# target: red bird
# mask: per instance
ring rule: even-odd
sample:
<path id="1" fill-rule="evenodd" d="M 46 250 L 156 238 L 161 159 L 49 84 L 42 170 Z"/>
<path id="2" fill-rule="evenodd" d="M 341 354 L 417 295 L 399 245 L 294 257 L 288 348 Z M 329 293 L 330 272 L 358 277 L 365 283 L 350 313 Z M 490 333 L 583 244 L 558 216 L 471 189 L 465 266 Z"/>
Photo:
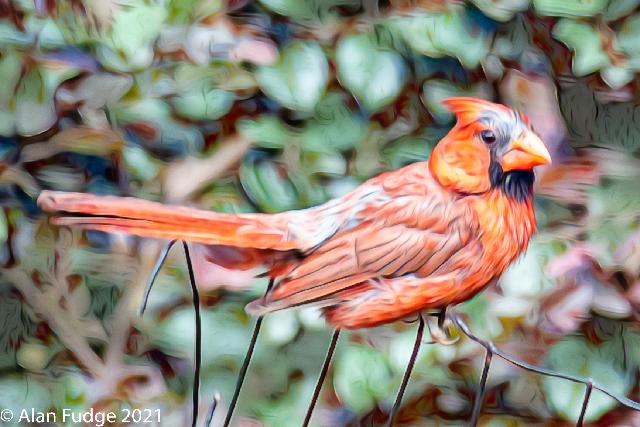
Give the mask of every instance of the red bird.
<path id="1" fill-rule="evenodd" d="M 55 219 L 55 223 L 111 232 L 123 232 L 150 237 L 188 240 L 215 246 L 216 263 L 245 269 L 263 264 L 271 277 L 280 280 L 266 296 L 246 306 L 250 313 L 259 314 L 307 304 L 323 305 L 326 319 L 337 328 L 364 328 L 391 322 L 428 309 L 442 308 L 468 300 L 497 278 L 526 248 L 535 228 L 533 201 L 534 166 L 550 163 L 549 153 L 524 116 L 502 105 L 471 98 L 450 98 L 443 102 L 456 116 L 457 124 L 435 147 L 429 159 L 370 179 L 345 196 L 312 208 L 275 214 L 226 214 L 172 206 L 131 198 L 105 197 L 77 193 L 43 192 L 38 201 L 44 210 L 68 213 Z"/>

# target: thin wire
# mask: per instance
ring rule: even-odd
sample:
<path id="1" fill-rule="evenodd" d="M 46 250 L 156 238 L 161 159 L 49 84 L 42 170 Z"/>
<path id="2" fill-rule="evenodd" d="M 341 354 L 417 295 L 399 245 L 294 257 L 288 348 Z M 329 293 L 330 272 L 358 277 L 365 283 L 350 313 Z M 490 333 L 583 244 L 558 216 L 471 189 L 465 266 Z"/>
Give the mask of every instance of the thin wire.
<path id="1" fill-rule="evenodd" d="M 161 253 L 158 257 L 152 271 L 152 273 L 147 283 L 144 291 L 142 304 L 139 311 L 139 315 L 142 316 L 146 309 L 150 293 L 153 286 L 162 266 L 164 263 L 172 247 L 176 242 L 176 240 L 171 240 L 163 249 Z"/>
<path id="2" fill-rule="evenodd" d="M 202 328 L 200 310 L 200 298 L 195 279 L 192 262 L 188 246 L 186 241 L 182 241 L 188 268 L 189 278 L 194 308 L 195 320 L 195 348 L 194 377 L 192 395 L 192 427 L 196 427 L 199 408 L 199 394 L 201 363 L 202 349 Z M 146 309 L 149 296 L 159 272 L 176 240 L 172 240 L 164 247 L 155 264 L 144 291 L 142 304 L 140 310 L 140 316 L 143 315 Z M 215 410 L 215 405 L 212 405 L 212 410 Z"/>
<path id="3" fill-rule="evenodd" d="M 317 381 L 311 401 L 308 407 L 306 415 L 302 425 L 302 427 L 307 427 L 310 421 L 322 387 L 324 381 L 328 371 L 340 334 L 340 329 L 335 329 L 319 376 Z"/>
<path id="4" fill-rule="evenodd" d="M 484 396 L 486 388 L 486 383 L 488 376 L 488 374 L 492 360 L 493 354 L 492 350 L 487 348 L 486 351 L 485 360 L 482 372 L 480 381 L 479 390 L 476 395 L 473 407 L 471 420 L 470 423 L 470 427 L 475 427 L 479 420 L 484 400 Z"/>
<path id="5" fill-rule="evenodd" d="M 559 378 L 573 382 L 587 385 L 591 384 L 592 388 L 602 392 L 617 401 L 621 404 L 629 408 L 640 411 L 640 403 L 632 400 L 628 398 L 609 391 L 603 387 L 589 379 L 568 374 L 564 374 L 540 367 L 518 360 L 513 356 L 497 348 L 493 343 L 480 338 L 474 335 L 466 324 L 459 317 L 454 315 L 452 318 L 453 322 L 459 327 L 462 332 L 472 340 L 482 345 L 485 349 L 489 349 L 496 355 L 512 364 L 528 371 L 538 373 L 547 376 Z"/>
<path id="6" fill-rule="evenodd" d="M 238 378 L 232 399 L 227 412 L 223 427 L 228 427 L 232 418 L 246 374 L 251 360 L 262 324 L 263 316 L 259 316 L 257 320 L 254 329 L 246 355 L 239 373 Z M 274 279 L 271 278 L 266 290 L 265 295 L 270 291 L 274 283 Z"/>
<path id="7" fill-rule="evenodd" d="M 220 397 L 218 393 L 216 393 L 212 401 L 211 405 L 209 409 L 205 423 L 205 427 L 210 427 L 211 424 L 220 399 Z"/>
<path id="8" fill-rule="evenodd" d="M 399 389 L 387 423 L 387 427 L 392 427 L 394 423 L 397 413 L 401 405 L 403 396 L 409 381 L 411 373 L 415 364 L 422 340 L 425 325 L 425 321 L 421 313 L 419 316 L 419 322 L 414 345 L 413 350 L 406 369 Z"/>
<path id="9" fill-rule="evenodd" d="M 192 393 L 192 427 L 196 427 L 197 423 L 199 406 L 199 399 L 200 377 L 202 353 L 202 328 L 200 310 L 200 299 L 198 290 L 196 285 L 195 276 L 187 242 L 186 241 L 182 241 L 188 268 L 189 277 L 193 300 L 195 319 L 195 332 L 196 336 L 195 345 L 195 363 L 194 377 Z"/>
<path id="10" fill-rule="evenodd" d="M 586 387 L 583 403 L 579 417 L 576 424 L 576 427 L 582 427 L 584 423 L 584 419 L 590 398 L 592 392 L 593 386 L 591 382 L 589 382 Z"/>

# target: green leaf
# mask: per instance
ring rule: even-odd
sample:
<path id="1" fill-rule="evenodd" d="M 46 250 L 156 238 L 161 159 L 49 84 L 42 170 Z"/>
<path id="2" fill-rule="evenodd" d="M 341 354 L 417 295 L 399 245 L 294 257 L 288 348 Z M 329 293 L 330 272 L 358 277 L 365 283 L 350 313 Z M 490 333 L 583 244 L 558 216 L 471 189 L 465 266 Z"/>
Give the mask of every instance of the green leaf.
<path id="1" fill-rule="evenodd" d="M 634 72 L 626 67 L 611 66 L 603 68 L 600 72 L 602 78 L 611 88 L 615 89 L 619 89 L 623 87 L 629 83 L 634 79 Z"/>
<path id="2" fill-rule="evenodd" d="M 297 20 L 315 20 L 319 18 L 318 11 L 314 9 L 313 5 L 314 1 L 312 0 L 260 0 L 260 3 L 269 9 L 276 13 L 284 16 L 288 16 Z"/>
<path id="3" fill-rule="evenodd" d="M 439 123 L 447 123 L 454 119 L 453 113 L 449 112 L 440 102 L 449 97 L 460 96 L 468 96 L 485 99 L 492 99 L 492 92 L 491 87 L 483 83 L 479 83 L 473 86 L 467 87 L 463 87 L 452 84 L 449 80 L 432 79 L 426 81 L 423 85 L 421 97 L 424 104 L 434 118 Z"/>
<path id="4" fill-rule="evenodd" d="M 258 87 L 254 74 L 246 69 L 240 64 L 236 64 L 229 62 L 217 61 L 208 65 L 207 70 L 210 77 L 220 89 L 223 89 L 229 91 L 252 90 Z"/>
<path id="5" fill-rule="evenodd" d="M 168 22 L 185 25 L 214 14 L 221 11 L 224 7 L 224 2 L 221 0 L 170 0 L 168 7 Z"/>
<path id="6" fill-rule="evenodd" d="M 597 187 L 591 188 L 588 193 L 589 198 L 587 208 L 589 215 L 589 226 L 587 232 L 589 242 L 595 247 L 602 247 L 609 256 L 621 242 L 626 240 L 636 227 L 636 214 L 640 209 L 640 199 L 637 195 L 637 179 L 616 179 Z M 599 260 L 610 264 L 614 260 Z"/>
<path id="7" fill-rule="evenodd" d="M 347 162 L 342 155 L 338 152 L 329 149 L 324 152 L 305 152 L 302 161 L 302 168 L 306 174 L 310 176 L 315 174 L 339 176 L 344 176 L 347 172 Z"/>
<path id="8" fill-rule="evenodd" d="M 204 86 L 199 89 L 194 89 L 172 98 L 171 101 L 178 115 L 191 120 L 217 120 L 226 114 L 230 109 L 233 104 L 235 97 L 233 93 L 211 87 Z"/>
<path id="9" fill-rule="evenodd" d="M 164 120 L 170 117 L 170 108 L 167 103 L 160 99 L 152 98 L 147 98 L 120 104 L 114 111 L 118 120 L 127 123 L 132 123 L 141 120 L 155 121 L 154 118 L 157 120 Z"/>
<path id="10" fill-rule="evenodd" d="M 66 44 L 63 36 L 55 21 L 51 19 L 44 19 L 34 16 L 29 16 L 25 22 L 26 34 L 36 34 L 37 36 L 38 45 L 43 49 L 54 49 L 64 47 Z"/>
<path id="11" fill-rule="evenodd" d="M 24 57 L 23 54 L 13 49 L 3 49 L 0 53 L 0 75 L 3 79 L 3 83 L 0 87 L 0 110 L 3 110 L 8 107 L 15 95 L 14 91 L 17 83 L 19 82 Z"/>
<path id="12" fill-rule="evenodd" d="M 287 167 L 283 164 L 266 159 L 244 161 L 240 171 L 240 180 L 245 192 L 253 202 L 259 206 L 262 211 L 272 213 L 318 205 L 326 200 L 324 189 L 311 181 L 309 171 L 303 170 L 302 165 L 294 164 Z"/>
<path id="13" fill-rule="evenodd" d="M 527 251 L 523 257 L 509 267 L 500 280 L 500 285 L 506 295 L 525 297 L 536 297 L 544 290 L 543 283 L 545 279 L 544 272 L 544 266 L 547 260 L 544 251 L 546 249 L 543 244 L 534 239 L 529 246 Z"/>
<path id="14" fill-rule="evenodd" d="M 368 346 L 351 345 L 347 347 L 337 360 L 335 365 L 334 386 L 337 395 L 341 402 L 349 409 L 360 414 L 368 412 L 375 407 L 378 400 L 386 396 L 393 387 L 393 376 L 387 362 L 381 353 Z"/>
<path id="15" fill-rule="evenodd" d="M 0 44 L 3 48 L 11 46 L 22 47 L 26 47 L 32 44 L 35 40 L 35 36 L 27 32 L 23 32 L 17 29 L 16 27 L 5 20 L 6 21 L 0 22 Z"/>
<path id="16" fill-rule="evenodd" d="M 294 41 L 286 46 L 281 52 L 281 56 L 276 64 L 267 66 L 260 66 L 256 72 L 256 78 L 263 92 L 287 108 L 304 112 L 312 111 L 325 92 L 329 75 L 329 68 L 327 60 L 320 46 L 316 43 L 299 41 Z"/>
<path id="17" fill-rule="evenodd" d="M 167 146 L 182 147 L 185 149 L 180 151 L 193 152 L 199 150 L 205 142 L 202 133 L 195 127 L 184 124 L 173 119 L 169 105 L 163 99 L 150 98 L 123 103 L 114 108 L 114 116 L 120 124 L 138 124 L 143 123 L 153 128 L 156 133 L 153 138 L 153 142 L 158 142 Z"/>
<path id="18" fill-rule="evenodd" d="M 30 313 L 31 309 L 22 300 L 21 296 L 10 293 L 3 290 L 0 302 L 0 317 L 4 326 L 3 332 L 0 336 L 0 368 L 5 370 L 8 368 L 14 369 L 16 361 L 16 349 L 34 333 L 35 326 L 32 322 Z M 5 290 L 7 286 L 5 282 L 2 286 Z"/>
<path id="19" fill-rule="evenodd" d="M 571 374 L 592 379 L 612 393 L 624 395 L 629 391 L 632 385 L 633 371 L 630 366 L 623 370 L 623 354 L 620 350 L 621 342 L 608 341 L 597 347 L 587 342 L 583 338 L 573 337 L 558 342 L 552 347 L 547 356 L 546 363 L 550 369 L 567 374 Z M 542 380 L 546 398 L 554 410 L 562 417 L 575 423 L 579 415 L 585 391 L 585 386 L 558 378 L 544 376 Z M 585 421 L 597 420 L 608 411 L 617 406 L 617 401 L 594 389 L 585 414 Z"/>
<path id="20" fill-rule="evenodd" d="M 485 14 L 491 18 L 501 22 L 505 22 L 511 20 L 516 13 L 526 11 L 529 6 L 530 0 L 472 0 L 475 5 Z"/>
<path id="21" fill-rule="evenodd" d="M 52 91 L 48 88 L 40 69 L 34 67 L 22 80 L 18 88 L 16 95 L 15 117 L 16 123 L 16 130 L 19 134 L 29 136 L 38 134 L 50 128 L 57 120 Z"/>
<path id="22" fill-rule="evenodd" d="M 127 0 L 114 13 L 112 17 L 112 24 L 109 31 L 101 37 L 97 52 L 97 57 L 104 66 L 113 70 L 126 72 L 143 69 L 150 66 L 154 57 L 153 44 L 159 34 L 167 14 L 165 7 L 161 2 L 153 2 L 141 0 Z"/>
<path id="23" fill-rule="evenodd" d="M 432 128 L 427 128 L 420 137 L 411 136 L 407 136 L 399 138 L 386 145 L 382 150 L 381 154 L 388 164 L 390 169 L 397 169 L 411 163 L 428 159 L 432 148 L 442 135 L 442 131 Z"/>
<path id="24" fill-rule="evenodd" d="M 15 108 L 14 113 L 16 133 L 25 136 L 31 136 L 39 134 L 51 128 L 57 120 L 57 115 L 53 96 L 55 91 L 61 82 L 77 75 L 79 71 L 68 66 L 56 67 L 50 67 L 42 66 L 32 66 L 26 74 L 20 81 L 15 96 Z"/>
<path id="25" fill-rule="evenodd" d="M 211 184 L 203 195 L 201 199 L 202 206 L 217 212 L 238 213 L 246 213 L 253 212 L 254 208 L 250 204 L 241 192 L 236 184 L 235 180 L 232 182 L 224 180 L 219 180 Z"/>
<path id="26" fill-rule="evenodd" d="M 8 225 L 7 218 L 4 212 L 0 210 L 0 245 L 3 245 L 6 241 L 8 237 Z"/>
<path id="27" fill-rule="evenodd" d="M 269 9 L 278 14 L 292 18 L 298 21 L 322 21 L 334 16 L 336 7 L 341 6 L 351 6 L 356 7 L 360 5 L 359 0 L 260 0 L 260 3 Z"/>
<path id="28" fill-rule="evenodd" d="M 395 100 L 402 90 L 407 80 L 407 67 L 403 59 L 397 52 L 381 46 L 376 43 L 372 34 L 361 34 L 343 37 L 336 47 L 336 62 L 341 85 L 348 89 L 361 104 L 368 110 L 373 112 L 385 106 Z"/>
<path id="29" fill-rule="evenodd" d="M 601 35 L 592 25 L 570 19 L 563 18 L 557 22 L 552 31 L 553 36 L 568 46 L 574 53 L 572 68 L 573 73 L 577 76 L 583 76 L 594 72 L 610 64 L 609 56 L 603 51 Z"/>
<path id="30" fill-rule="evenodd" d="M 206 310 L 201 313 L 203 326 L 209 336 L 217 338 L 215 340 L 211 340 L 204 346 L 203 357 L 203 366 L 219 363 L 230 357 L 238 359 L 245 353 L 249 330 L 244 327 L 242 322 L 234 314 L 235 307 L 230 304 L 216 306 L 215 310 Z M 148 321 L 144 323 L 143 328 L 147 333 L 152 343 L 167 354 L 183 358 L 191 356 L 194 346 L 195 335 L 194 326 L 194 314 L 191 308 L 183 308 L 175 311 L 165 318 L 159 321 Z"/>
<path id="31" fill-rule="evenodd" d="M 175 109 L 177 114 L 185 118 L 192 120 L 217 120 L 226 114 L 231 108 L 235 99 L 234 93 L 220 89 L 214 80 L 212 69 L 208 67 L 184 64 L 176 68 L 175 74 L 176 88 L 175 87 L 176 95 L 171 98 L 171 102 Z"/>
<path id="32" fill-rule="evenodd" d="M 266 317 L 263 324 L 264 338 L 265 340 L 273 345 L 282 345 L 286 344 L 292 340 L 300 330 L 300 324 L 296 317 L 295 312 L 291 310 L 286 310 L 274 313 L 271 315 Z"/>
<path id="33" fill-rule="evenodd" d="M 3 79 L 3 83 L 0 87 L 0 135 L 9 137 L 15 135 L 15 113 L 14 115 L 15 92 L 16 86 L 19 81 L 21 76 L 23 60 L 24 58 L 23 54 L 11 48 L 0 50 L 0 75 Z"/>
<path id="34" fill-rule="evenodd" d="M 610 0 L 565 0 L 561 1 L 553 0 L 533 0 L 533 4 L 536 12 L 540 15 L 545 16 L 576 17 L 587 17 L 594 16 L 603 11 L 607 6 Z"/>
<path id="35" fill-rule="evenodd" d="M 303 150 L 309 151 L 319 151 L 324 152 L 338 150 L 343 151 L 354 147 L 364 139 L 367 133 L 367 123 L 361 115 L 355 113 L 347 106 L 343 95 L 335 92 L 329 94 L 318 103 L 314 116 L 309 122 L 301 136 Z"/>
<path id="36" fill-rule="evenodd" d="M 530 36 L 527 23 L 522 16 L 518 16 L 509 23 L 501 33 L 496 35 L 492 51 L 496 55 L 502 58 L 519 61 L 522 57 L 523 53 L 530 49 Z M 487 59 L 492 58 L 491 54 Z"/>
<path id="37" fill-rule="evenodd" d="M 283 172 L 283 168 L 272 161 L 266 160 L 259 160 L 251 162 L 244 162 L 240 169 L 240 180 L 245 191 L 252 201 L 258 205 L 262 211 L 272 213 L 295 209 L 300 207 L 294 185 Z"/>
<path id="38" fill-rule="evenodd" d="M 275 149 L 282 149 L 286 144 L 291 143 L 293 137 L 292 133 L 282 122 L 278 117 L 270 115 L 263 115 L 255 119 L 249 119 L 245 118 L 238 121 L 237 126 L 239 133 L 244 137 L 255 142 L 257 146 Z"/>
<path id="39" fill-rule="evenodd" d="M 446 13 L 414 13 L 410 15 L 394 17 L 389 20 L 389 24 L 392 30 L 405 40 L 408 45 L 416 52 L 434 58 L 449 56 L 457 58 L 465 68 L 476 68 L 489 52 L 492 35 L 481 28 L 470 19 L 463 8 L 456 8 Z"/>
<path id="40" fill-rule="evenodd" d="M 127 170 L 132 176 L 138 178 L 143 181 L 150 181 L 158 175 L 159 167 L 150 157 L 146 151 L 136 146 L 126 146 L 123 151 L 123 155 Z"/>
<path id="41" fill-rule="evenodd" d="M 25 409 L 29 415 L 32 408 L 36 411 L 45 411 L 49 410 L 51 403 L 51 396 L 48 390 L 40 383 L 31 376 L 26 375 L 6 374 L 0 378 L 0 407 L 13 412 L 13 421 L 4 425 L 18 426 L 24 424 L 18 422 L 21 411 Z"/>
<path id="42" fill-rule="evenodd" d="M 640 15 L 632 15 L 624 21 L 622 27 L 616 36 L 617 45 L 616 46 L 629 57 L 629 67 L 635 70 L 640 70 Z"/>
<path id="43" fill-rule="evenodd" d="M 607 21 L 611 21 L 619 19 L 633 12 L 636 7 L 640 4 L 640 0 L 609 0 L 609 2 L 604 13 L 604 16 Z"/>
<path id="44" fill-rule="evenodd" d="M 8 111 L 0 109 L 0 136 L 10 137 L 15 135 L 15 123 L 14 114 Z"/>

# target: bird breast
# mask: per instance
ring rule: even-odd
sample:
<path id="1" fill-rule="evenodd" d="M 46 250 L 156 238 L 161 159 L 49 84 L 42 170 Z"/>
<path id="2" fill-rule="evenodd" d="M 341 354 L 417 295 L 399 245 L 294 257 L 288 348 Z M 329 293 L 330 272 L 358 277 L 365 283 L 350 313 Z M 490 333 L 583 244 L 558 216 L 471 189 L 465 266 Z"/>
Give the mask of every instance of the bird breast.
<path id="1" fill-rule="evenodd" d="M 536 225 L 532 199 L 518 200 L 504 195 L 501 191 L 496 189 L 477 197 L 472 198 L 471 205 L 476 214 L 480 232 L 479 239 L 485 249 L 483 253 L 483 265 L 494 272 L 494 277 L 498 276 L 520 255 L 525 252 L 531 237 L 535 231 Z"/>

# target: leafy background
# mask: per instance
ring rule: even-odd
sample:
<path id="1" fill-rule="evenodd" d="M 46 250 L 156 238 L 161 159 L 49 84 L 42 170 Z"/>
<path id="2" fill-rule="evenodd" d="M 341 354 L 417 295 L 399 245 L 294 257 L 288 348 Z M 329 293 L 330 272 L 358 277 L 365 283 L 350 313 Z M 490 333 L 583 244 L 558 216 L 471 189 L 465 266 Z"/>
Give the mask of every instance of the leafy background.
<path id="1" fill-rule="evenodd" d="M 183 253 L 174 250 L 153 291 L 146 314 L 138 316 L 142 290 L 163 242 L 51 227 L 34 201 L 42 189 L 126 195 L 229 212 L 276 212 L 314 205 L 346 192 L 374 174 L 428 157 L 431 146 L 450 128 L 453 119 L 438 103 L 445 96 L 465 94 L 501 101 L 527 113 L 552 152 L 555 166 L 540 171 L 536 204 L 540 229 L 526 255 L 493 287 L 459 308 L 475 332 L 528 362 L 592 378 L 615 392 L 638 399 L 640 273 L 640 195 L 638 191 L 640 138 L 637 73 L 640 69 L 640 14 L 637 0 L 386 0 L 66 0 L 0 0 L 0 320 L 0 406 L 16 410 L 25 407 L 43 410 L 143 408 L 161 409 L 163 426 L 185 425 L 189 422 L 193 363 L 193 317 Z M 267 317 L 235 420 L 236 425 L 297 426 L 302 420 L 331 332 L 315 310 L 284 311 Z M 410 352 L 416 326 L 401 323 L 343 335 L 313 423 L 324 426 L 374 425 L 385 420 Z M 194 246 L 197 277 L 204 304 L 203 414 L 217 392 L 220 398 L 213 425 L 222 420 L 254 322 L 242 308 L 267 285 L 252 272 L 227 271 L 210 262 L 205 247 Z M 464 425 L 469 416 L 483 358 L 483 348 L 463 338 L 455 346 L 423 345 L 398 424 L 419 426 Z M 533 375 L 497 361 L 491 368 L 482 424 L 491 426 L 570 425 L 578 417 L 584 386 Z M 586 419 L 595 425 L 639 426 L 640 414 L 620 407 L 601 393 L 593 392 Z"/>

